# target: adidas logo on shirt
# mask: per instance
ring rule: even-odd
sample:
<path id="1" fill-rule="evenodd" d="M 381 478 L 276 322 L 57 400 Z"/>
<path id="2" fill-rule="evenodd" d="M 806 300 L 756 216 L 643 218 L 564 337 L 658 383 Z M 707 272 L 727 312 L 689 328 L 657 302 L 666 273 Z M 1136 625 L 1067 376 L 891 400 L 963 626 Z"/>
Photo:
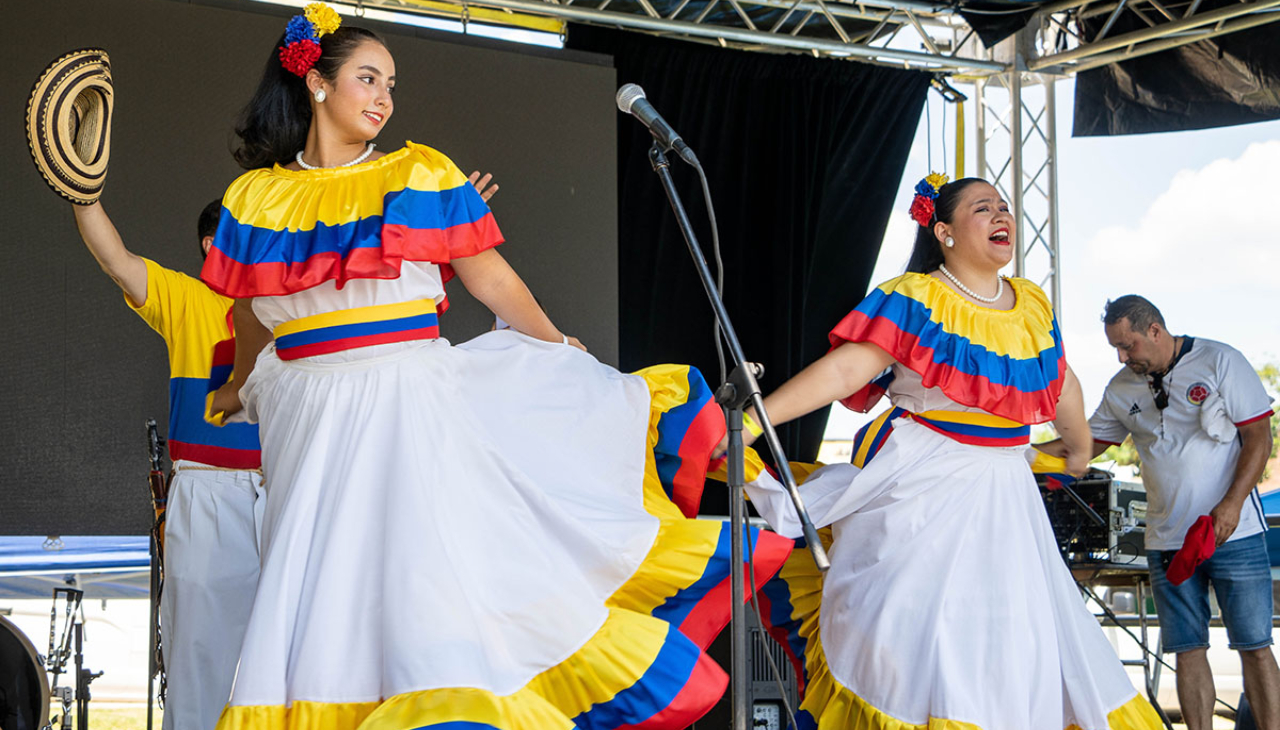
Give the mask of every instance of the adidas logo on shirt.
<path id="1" fill-rule="evenodd" d="M 1129 415 L 1135 415 L 1141 412 L 1141 409 L 1137 403 L 1133 403 L 1129 411 Z"/>

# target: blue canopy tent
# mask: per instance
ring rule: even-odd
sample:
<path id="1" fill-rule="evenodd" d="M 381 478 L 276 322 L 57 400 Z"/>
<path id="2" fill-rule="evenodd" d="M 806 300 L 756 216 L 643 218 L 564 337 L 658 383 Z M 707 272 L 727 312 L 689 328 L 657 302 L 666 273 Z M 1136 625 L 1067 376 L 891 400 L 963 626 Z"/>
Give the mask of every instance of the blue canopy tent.
<path id="1" fill-rule="evenodd" d="M 49 538 L 38 536 L 0 536 L 0 598 L 14 599 L 29 598 L 49 598 L 54 587 L 71 587 L 83 590 L 88 599 L 123 598 L 145 598 L 149 597 L 150 577 L 149 537 L 145 536 L 98 536 Z"/>
<path id="2" fill-rule="evenodd" d="M 1266 535 L 1271 567 L 1280 567 L 1280 488 L 1261 495 L 1261 500 L 1264 512 L 1269 529 Z"/>
<path id="3" fill-rule="evenodd" d="M 1280 488 L 1261 495 L 1261 499 L 1264 512 L 1267 516 L 1275 515 L 1280 517 Z"/>

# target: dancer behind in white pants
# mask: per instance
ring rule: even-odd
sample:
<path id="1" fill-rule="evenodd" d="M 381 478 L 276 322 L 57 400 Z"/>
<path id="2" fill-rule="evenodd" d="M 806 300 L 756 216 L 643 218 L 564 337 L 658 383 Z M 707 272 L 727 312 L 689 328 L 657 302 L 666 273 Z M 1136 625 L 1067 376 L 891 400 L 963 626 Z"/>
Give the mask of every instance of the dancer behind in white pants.
<path id="1" fill-rule="evenodd" d="M 100 203 L 73 207 L 83 241 L 106 273 L 123 289 L 127 304 L 165 339 L 170 366 L 170 412 L 167 444 L 174 467 L 166 515 L 165 580 L 161 606 L 162 636 L 168 683 L 164 730 L 212 730 L 229 695 L 259 573 L 257 539 L 262 486 L 257 426 L 241 424 L 220 428 L 204 422 L 206 395 L 227 380 L 233 356 L 229 314 L 232 301 L 213 292 L 199 280 L 130 253 Z M 202 253 L 208 252 L 221 210 L 221 200 L 210 203 L 199 216 L 198 232 Z"/>

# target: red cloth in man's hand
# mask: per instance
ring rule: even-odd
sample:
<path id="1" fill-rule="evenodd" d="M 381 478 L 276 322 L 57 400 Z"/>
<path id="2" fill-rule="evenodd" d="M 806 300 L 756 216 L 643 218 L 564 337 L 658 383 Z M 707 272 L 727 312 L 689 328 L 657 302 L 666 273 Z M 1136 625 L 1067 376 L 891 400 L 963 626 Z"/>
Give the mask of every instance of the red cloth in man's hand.
<path id="1" fill-rule="evenodd" d="M 1213 555 L 1216 545 L 1213 518 L 1207 514 L 1198 518 L 1186 534 L 1182 548 L 1175 554 L 1166 571 L 1166 576 L 1172 584 L 1179 585 L 1191 577 L 1198 566 Z"/>

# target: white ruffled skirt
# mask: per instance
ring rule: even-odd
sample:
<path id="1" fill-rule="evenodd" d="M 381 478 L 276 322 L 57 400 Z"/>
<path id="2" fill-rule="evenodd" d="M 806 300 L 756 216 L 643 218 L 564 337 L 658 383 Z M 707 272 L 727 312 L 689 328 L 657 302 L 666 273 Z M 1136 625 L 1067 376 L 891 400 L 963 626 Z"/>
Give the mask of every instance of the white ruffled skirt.
<path id="1" fill-rule="evenodd" d="M 638 377 L 619 373 L 574 348 L 536 341 L 508 331 L 491 333 L 456 348 L 443 341 L 384 345 L 285 363 L 268 347 L 243 391 L 247 414 L 260 422 L 268 497 L 262 537 L 262 573 L 233 694 L 218 728 L 404 729 L 437 726 L 526 730 L 560 727 L 684 727 L 709 709 L 724 691 L 725 675 L 702 651 L 727 620 L 729 563 L 721 523 L 686 519 L 672 503 L 654 461 L 663 419 L 687 401 L 696 371 L 668 366 Z M 758 534 L 758 575 L 766 580 L 785 560 L 791 541 Z"/>
<path id="2" fill-rule="evenodd" d="M 1062 560 L 1022 449 L 964 445 L 908 420 L 900 420 L 879 453 L 862 469 L 846 463 L 815 470 L 801 487 L 815 525 L 831 525 L 830 570 L 823 581 L 800 549 L 765 590 L 778 635 L 802 661 L 807 685 L 801 721 L 809 727 L 851 729 L 1026 730 L 1159 728 L 1159 718 L 1146 700 L 1138 696 Z M 781 487 L 766 472 L 748 488 L 753 504 L 785 536 L 801 534 Z"/>

